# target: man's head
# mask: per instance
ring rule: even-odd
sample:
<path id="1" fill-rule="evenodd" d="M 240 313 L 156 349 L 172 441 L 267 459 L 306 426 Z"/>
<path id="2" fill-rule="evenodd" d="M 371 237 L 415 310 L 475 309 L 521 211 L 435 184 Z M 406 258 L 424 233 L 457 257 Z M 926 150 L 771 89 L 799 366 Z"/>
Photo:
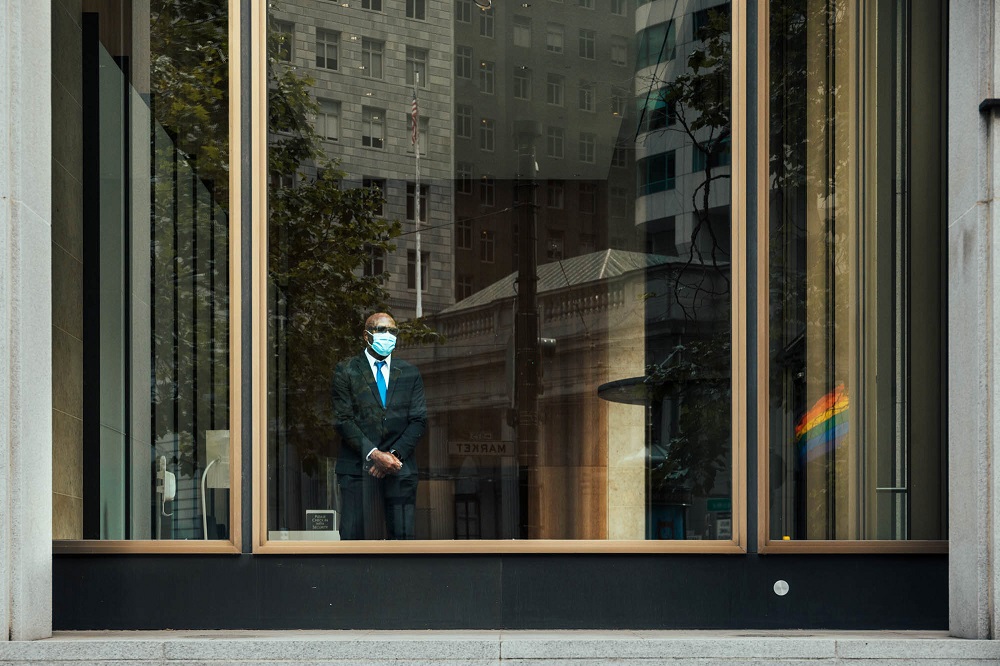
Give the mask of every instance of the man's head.
<path id="1" fill-rule="evenodd" d="M 398 329 L 394 320 L 388 313 L 375 313 L 366 319 L 364 338 L 372 354 L 381 357 L 390 356 L 395 346 Z"/>

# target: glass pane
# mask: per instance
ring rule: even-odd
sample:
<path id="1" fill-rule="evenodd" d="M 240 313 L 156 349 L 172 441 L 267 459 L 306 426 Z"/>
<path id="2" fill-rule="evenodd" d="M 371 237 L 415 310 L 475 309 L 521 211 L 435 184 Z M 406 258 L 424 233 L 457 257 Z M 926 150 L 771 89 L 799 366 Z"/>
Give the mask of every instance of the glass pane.
<path id="1" fill-rule="evenodd" d="M 675 540 L 732 538 L 731 340 L 730 15 L 728 2 L 664 3 L 665 16 L 635 15 L 626 2 L 615 14 L 573 11 L 554 3 L 496 7 L 473 18 L 461 7 L 431 0 L 421 28 L 373 26 L 353 7 L 324 2 L 320 15 L 324 25 L 343 26 L 342 77 L 316 77 L 311 56 L 282 63 L 282 27 L 292 23 L 295 44 L 314 32 L 315 4 L 291 0 L 270 5 L 269 114 L 267 530 L 271 540 L 428 539 L 518 539 Z M 319 98 L 340 103 L 342 131 L 337 143 L 318 141 L 314 109 Z M 368 78 L 365 43 L 383 38 L 387 64 L 377 85 Z M 426 53 L 427 86 L 408 86 L 402 55 Z M 378 146 L 370 141 L 373 108 L 380 117 Z M 471 65 L 452 65 L 452 54 L 476 54 Z M 533 23 L 546 38 L 521 39 Z"/>
<path id="2" fill-rule="evenodd" d="M 931 401 L 925 414 L 912 411 L 941 389 L 939 324 L 940 260 L 914 265 L 909 257 L 938 253 L 941 225 L 939 207 L 910 208 L 911 190 L 940 191 L 941 184 L 911 168 L 912 155 L 920 154 L 933 174 L 940 159 L 940 116 L 932 68 L 912 68 L 909 55 L 915 34 L 933 34 L 933 11 L 910 14 L 910 3 L 899 1 L 802 0 L 771 2 L 770 289 L 770 538 L 775 539 L 936 539 L 945 537 L 941 491 L 943 480 L 940 398 Z M 918 290 L 910 286 L 917 272 L 929 277 L 931 288 Z M 931 38 L 924 48 L 939 48 Z M 917 101 L 930 93 L 929 104 Z"/>
<path id="3" fill-rule="evenodd" d="M 79 198 L 54 206 L 54 242 L 70 258 L 54 262 L 53 283 L 81 282 L 57 302 L 53 316 L 67 369 L 57 368 L 54 406 L 59 415 L 54 432 L 55 539 L 226 539 L 229 535 L 229 471 L 228 16 L 225 3 L 183 3 L 155 0 L 147 3 L 69 3 L 53 16 L 57 34 L 77 34 L 78 38 L 53 45 L 53 67 L 59 87 L 67 91 L 77 106 L 54 103 L 54 192 L 79 191 Z M 74 404 L 70 387 L 81 382 L 83 399 Z"/>

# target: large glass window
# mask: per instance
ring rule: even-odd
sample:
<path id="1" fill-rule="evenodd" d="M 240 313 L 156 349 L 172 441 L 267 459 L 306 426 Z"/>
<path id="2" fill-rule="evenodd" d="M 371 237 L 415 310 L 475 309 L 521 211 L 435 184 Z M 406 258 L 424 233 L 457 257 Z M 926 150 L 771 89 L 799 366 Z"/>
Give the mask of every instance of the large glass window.
<path id="1" fill-rule="evenodd" d="M 53 208 L 53 363 L 57 374 L 53 394 L 53 535 L 55 539 L 227 541 L 233 537 L 235 512 L 231 459 L 231 367 L 231 321 L 239 321 L 230 299 L 230 175 L 239 161 L 230 162 L 229 18 L 227 3 L 185 3 L 151 0 L 139 11 L 123 12 L 117 3 L 77 3 L 75 18 L 67 6 L 54 13 L 53 84 L 66 92 L 53 107 L 53 193 L 77 193 L 56 198 Z M 294 24 L 286 17 L 272 17 L 270 55 L 279 64 L 293 59 Z"/>
<path id="2" fill-rule="evenodd" d="M 673 25 L 686 26 L 707 3 L 667 3 L 672 14 L 638 26 L 624 4 L 596 14 L 580 11 L 595 3 L 527 3 L 485 11 L 428 0 L 426 15 L 431 34 L 460 35 L 461 44 L 424 36 L 405 24 L 381 23 L 377 34 L 387 59 L 374 86 L 363 68 L 341 66 L 338 77 L 317 77 L 301 63 L 280 86 L 270 86 L 269 117 L 291 125 L 271 128 L 269 172 L 298 174 L 289 188 L 272 188 L 267 230 L 266 389 L 266 531 L 267 541 L 486 540 L 520 543 L 573 540 L 586 550 L 599 542 L 702 541 L 704 549 L 732 549 L 738 527 L 734 493 L 732 295 L 742 277 L 731 254 L 732 167 L 717 160 L 695 172 L 695 150 L 730 142 L 731 28 L 728 18 L 674 40 Z M 412 87 L 402 55 L 421 51 L 429 83 L 419 91 L 419 116 L 431 118 L 431 153 L 408 151 Z M 317 128 L 286 111 L 290 99 L 341 99 L 343 118 L 338 142 L 316 141 Z M 668 90 L 679 123 L 642 125 L 630 102 L 650 91 Z M 327 24 L 354 26 L 358 9 L 339 3 L 321 3 Z M 628 42 L 634 38 L 646 55 L 640 72 L 627 71 Z M 316 12 L 316 4 L 287 0 L 280 5 L 301 21 Z M 661 52 L 674 62 L 651 71 Z M 669 240 L 660 219 L 673 219 Z M 546 36 L 532 40 L 532 24 Z"/>
<path id="3" fill-rule="evenodd" d="M 762 460 L 767 464 L 770 500 L 763 504 L 769 539 L 776 542 L 808 540 L 930 540 L 946 538 L 941 310 L 943 223 L 941 208 L 942 117 L 941 42 L 937 10 L 911 11 L 911 4 L 886 0 L 862 2 L 803 1 L 770 3 L 770 127 L 769 166 L 767 274 L 769 350 L 765 406 L 770 427 Z M 718 143 L 700 143 L 696 167 L 715 170 Z M 713 29 L 714 19 L 699 15 L 698 33 Z"/>

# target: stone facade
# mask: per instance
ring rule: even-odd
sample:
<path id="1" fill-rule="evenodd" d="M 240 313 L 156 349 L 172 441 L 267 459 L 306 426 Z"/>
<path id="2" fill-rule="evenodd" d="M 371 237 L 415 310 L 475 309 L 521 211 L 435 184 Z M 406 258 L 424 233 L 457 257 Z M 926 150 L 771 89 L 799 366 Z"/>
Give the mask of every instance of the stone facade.
<path id="1" fill-rule="evenodd" d="M 1000 402 L 996 401 L 1000 331 L 1000 245 L 994 231 L 1000 219 L 997 133 L 1000 128 L 1000 114 L 995 110 L 980 112 L 979 105 L 985 99 L 997 97 L 1000 80 L 996 58 L 997 22 L 1000 17 L 993 2 L 951 2 L 950 10 L 948 129 L 948 345 L 949 386 L 948 409 L 950 630 L 953 635 L 968 638 L 1000 638 L 1000 449 Z"/>
<path id="2" fill-rule="evenodd" d="M 5 111 L 0 126 L 0 350 L 0 536 L 0 639 L 27 640 L 51 634 L 52 444 L 52 289 L 51 66 L 51 7 L 49 3 L 25 3 L 13 0 L 0 1 L 0 107 Z"/>

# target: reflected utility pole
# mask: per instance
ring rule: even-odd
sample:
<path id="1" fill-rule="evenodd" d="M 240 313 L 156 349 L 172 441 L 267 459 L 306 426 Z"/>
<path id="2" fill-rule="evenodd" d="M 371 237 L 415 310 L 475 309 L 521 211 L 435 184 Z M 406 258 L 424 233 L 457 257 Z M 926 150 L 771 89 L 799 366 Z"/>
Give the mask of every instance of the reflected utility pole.
<path id="1" fill-rule="evenodd" d="M 423 317 L 422 296 L 423 285 L 422 280 L 422 271 L 420 221 L 421 216 L 420 197 L 420 167 L 419 118 L 417 93 L 420 83 L 420 73 L 415 71 L 411 113 L 412 131 L 411 135 L 415 158 L 414 211 L 415 237 L 415 275 L 416 297 L 415 316 L 418 320 Z"/>
<path id="2" fill-rule="evenodd" d="M 539 527 L 537 517 L 540 511 L 538 477 L 538 347 L 539 325 L 537 301 L 536 222 L 535 194 L 537 165 L 535 157 L 535 141 L 541 135 L 539 122 L 522 120 L 514 122 L 518 152 L 515 216 L 518 224 L 518 267 L 515 327 L 515 403 L 517 448 L 521 493 L 524 500 L 520 506 L 521 538 L 536 538 Z M 533 525 L 531 515 L 537 516 Z"/>

